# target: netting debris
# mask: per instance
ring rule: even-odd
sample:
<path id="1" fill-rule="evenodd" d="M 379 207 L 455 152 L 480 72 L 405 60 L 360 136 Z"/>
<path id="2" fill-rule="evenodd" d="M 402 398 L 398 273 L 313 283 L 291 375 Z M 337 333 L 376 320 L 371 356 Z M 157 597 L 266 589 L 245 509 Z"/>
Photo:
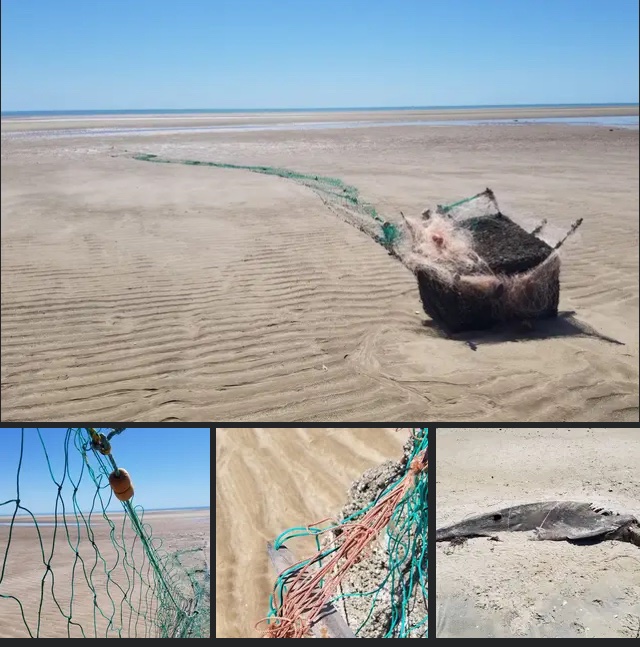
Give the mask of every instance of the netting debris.
<path id="1" fill-rule="evenodd" d="M 484 329 L 503 321 L 554 317 L 558 313 L 560 265 L 558 250 L 564 242 L 581 224 L 582 218 L 575 222 L 565 237 L 553 246 L 538 237 L 545 223 L 528 232 L 500 211 L 493 192 L 487 189 L 480 194 L 447 206 L 439 206 L 435 211 L 425 210 L 420 219 L 404 217 L 407 236 L 400 253 L 406 264 L 416 275 L 423 307 L 433 319 L 451 332 Z"/>
<path id="2" fill-rule="evenodd" d="M 42 449 L 56 493 L 54 514 L 35 516 L 20 498 L 21 471 L 25 449 L 25 429 L 21 431 L 20 455 L 16 478 L 17 486 L 16 497 L 0 503 L 0 515 L 4 508 L 11 514 L 8 527 L 6 548 L 0 550 L 0 614 L 14 614 L 17 636 L 41 638 L 65 633 L 67 637 L 167 637 L 172 638 L 209 637 L 210 600 L 208 566 L 205 574 L 201 565 L 203 548 L 183 550 L 167 554 L 162 548 L 162 540 L 153 536 L 151 526 L 145 521 L 143 507 L 131 503 L 132 492 L 123 495 L 121 518 L 107 511 L 115 494 L 109 483 L 109 477 L 121 472 L 112 455 L 109 440 L 124 429 L 99 430 L 87 429 L 67 429 L 64 440 L 64 469 L 56 476 L 42 432 L 36 429 L 40 447 L 29 446 L 29 450 Z M 24 581 L 19 560 L 20 538 L 31 541 L 36 533 L 39 549 L 37 555 L 25 556 L 34 577 Z M 90 510 L 80 509 L 77 494 L 81 488 L 92 493 Z"/>
<path id="3" fill-rule="evenodd" d="M 134 160 L 243 170 L 290 179 L 310 188 L 320 196 L 324 203 L 344 220 L 369 235 L 415 273 L 424 311 L 443 328 L 449 332 L 487 329 L 498 323 L 514 320 L 529 320 L 557 316 L 560 291 L 560 259 L 558 250 L 565 241 L 582 224 L 582 218 L 575 221 L 563 239 L 552 246 L 543 240 L 541 234 L 548 224 L 545 218 L 529 232 L 501 212 L 492 189 L 448 205 L 439 205 L 435 211 L 425 210 L 420 218 L 404 217 L 395 223 L 382 217 L 372 205 L 362 200 L 356 187 L 346 184 L 340 179 L 269 166 L 256 166 L 193 160 L 173 160 L 150 154 L 136 154 Z"/>
<path id="4" fill-rule="evenodd" d="M 340 521 L 333 523 L 322 522 L 306 527 L 291 528 L 280 535 L 274 545 L 276 550 L 292 539 L 308 536 L 316 540 L 317 553 L 280 572 L 274 587 L 264 633 L 269 637 L 283 638 L 306 637 L 331 609 L 337 609 L 357 637 L 381 637 L 385 638 L 428 637 L 428 429 L 413 429 L 402 458 L 398 462 L 390 461 L 366 473 L 352 488 L 349 501 L 343 511 Z"/>
<path id="5" fill-rule="evenodd" d="M 375 240 L 387 248 L 392 249 L 398 238 L 399 232 L 395 224 L 389 222 L 380 216 L 374 206 L 362 200 L 356 187 L 346 184 L 340 179 L 309 173 L 304 173 L 271 166 L 243 165 L 218 162 L 191 160 L 174 160 L 151 154 L 137 154 L 132 157 L 137 160 L 168 164 L 169 163 L 250 171 L 256 173 L 275 176 L 294 181 L 313 190 L 324 202 L 330 208 L 346 221 L 369 235 Z"/>

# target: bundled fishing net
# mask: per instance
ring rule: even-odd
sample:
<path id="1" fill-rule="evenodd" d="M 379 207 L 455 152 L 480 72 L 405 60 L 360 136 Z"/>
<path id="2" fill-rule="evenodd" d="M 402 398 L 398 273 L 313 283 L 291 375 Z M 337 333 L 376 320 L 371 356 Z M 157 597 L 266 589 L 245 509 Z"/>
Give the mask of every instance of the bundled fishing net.
<path id="1" fill-rule="evenodd" d="M 421 218 L 408 218 L 403 215 L 404 223 L 394 223 L 380 215 L 374 206 L 362 200 L 357 188 L 336 178 L 270 166 L 245 165 L 199 160 L 176 160 L 145 153 L 133 155 L 135 160 L 166 164 L 179 164 L 241 170 L 280 177 L 294 181 L 313 190 L 334 213 L 381 244 L 415 273 L 425 312 L 444 328 L 452 332 L 488 328 L 498 322 L 557 316 L 558 311 L 560 262 L 557 250 L 583 220 L 576 221 L 564 238 L 552 246 L 541 237 L 547 221 L 527 231 L 500 212 L 495 196 L 490 189 L 470 198 L 423 212 Z"/>
<path id="2" fill-rule="evenodd" d="M 391 461 L 367 473 L 352 487 L 351 498 L 338 523 L 319 522 L 308 527 L 290 529 L 279 535 L 273 547 L 277 550 L 293 538 L 312 537 L 316 543 L 316 553 L 282 571 L 277 578 L 271 598 L 265 637 L 282 638 L 308 637 L 313 630 L 321 637 L 329 637 L 317 629 L 327 614 L 338 612 L 356 637 L 427 637 L 428 603 L 428 457 L 428 429 L 413 429 L 402 459 L 397 462 Z"/>
<path id="3" fill-rule="evenodd" d="M 416 274 L 425 311 L 437 321 L 453 332 L 468 329 L 481 329 L 502 321 L 556 316 L 559 298 L 560 259 L 557 250 L 581 223 L 582 218 L 575 222 L 567 234 L 552 247 L 539 236 L 545 225 L 545 221 L 529 232 L 500 212 L 494 193 L 489 188 L 480 194 L 447 206 L 440 206 L 433 212 L 426 209 L 420 219 L 404 217 L 407 234 L 401 253 L 405 262 Z"/>

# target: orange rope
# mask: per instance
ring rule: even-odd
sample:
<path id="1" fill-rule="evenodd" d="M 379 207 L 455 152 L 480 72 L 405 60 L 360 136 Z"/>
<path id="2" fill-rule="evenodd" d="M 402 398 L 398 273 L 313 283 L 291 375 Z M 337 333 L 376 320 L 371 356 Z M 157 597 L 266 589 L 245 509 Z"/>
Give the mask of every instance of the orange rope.
<path id="1" fill-rule="evenodd" d="M 414 478 L 429 467 L 426 452 L 422 455 L 414 458 L 404 478 L 386 495 L 372 507 L 359 520 L 350 521 L 323 531 L 342 529 L 339 539 L 333 539 L 334 545 L 340 544 L 319 569 L 315 570 L 315 563 L 320 558 L 321 552 L 308 562 L 298 562 L 299 569 L 288 578 L 287 589 L 283 594 L 282 604 L 276 616 L 268 619 L 269 624 L 265 631 L 265 637 L 276 638 L 300 638 L 308 636 L 311 628 L 319 618 L 328 602 L 335 594 L 340 584 L 350 568 L 364 557 L 367 550 L 391 520 L 394 511 L 414 484 Z"/>

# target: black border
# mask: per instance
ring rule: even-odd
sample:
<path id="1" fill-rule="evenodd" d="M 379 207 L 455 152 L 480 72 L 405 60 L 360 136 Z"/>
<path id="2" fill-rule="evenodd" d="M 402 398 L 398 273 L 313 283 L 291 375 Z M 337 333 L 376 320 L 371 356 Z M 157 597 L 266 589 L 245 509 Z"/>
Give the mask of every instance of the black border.
<path id="1" fill-rule="evenodd" d="M 468 428 L 628 428 L 638 428 L 640 421 L 630 422 L 599 422 L 595 423 L 571 421 L 551 422 L 513 422 L 509 421 L 499 422 L 466 422 L 462 421 L 452 422 L 401 421 L 371 422 L 366 421 L 354 422 L 273 422 L 246 421 L 242 422 L 217 422 L 210 421 L 150 422 L 97 421 L 49 422 L 26 421 L 0 422 L 0 428 L 32 427 L 47 428 L 70 427 L 112 427 L 125 426 L 129 428 L 155 427 L 160 428 L 245 428 L 249 427 L 264 428 L 363 428 L 404 428 L 425 426 L 435 430 L 440 427 L 449 428 L 463 427 Z"/>
<path id="2" fill-rule="evenodd" d="M 229 423 L 167 422 L 156 423 L 146 422 L 115 423 L 111 422 L 0 422 L 0 429 L 21 427 L 56 428 L 63 426 L 104 428 L 122 426 L 130 428 L 207 428 L 213 433 L 218 428 L 244 428 L 248 427 L 265 428 L 298 428 L 302 426 L 309 428 L 399 428 L 426 427 L 429 431 L 429 472 L 428 481 L 429 491 L 428 498 L 429 512 L 429 537 L 434 539 L 436 531 L 437 432 L 438 428 L 540 428 L 638 428 L 638 422 L 601 422 L 595 423 L 566 421 L 562 422 L 453 422 L 441 423 L 424 421 L 418 422 L 285 422 L 233 422 Z M 428 572 L 430 591 L 428 606 L 428 630 L 430 639 L 435 639 L 437 630 L 437 610 L 436 587 L 437 580 L 436 563 L 436 547 L 435 540 L 429 542 L 428 555 L 429 561 Z M 215 447 L 211 453 L 214 460 L 213 472 L 215 476 Z M 212 493 L 215 488 L 212 479 L 211 486 Z M 215 540 L 215 528 L 213 534 Z"/>
<path id="3" fill-rule="evenodd" d="M 429 512 L 428 523 L 428 583 L 429 587 L 428 608 L 428 639 L 435 639 L 437 630 L 436 581 L 436 560 L 437 556 L 435 539 L 436 533 L 436 488 L 437 466 L 437 442 L 435 441 L 437 433 L 437 426 L 428 426 L 429 454 L 428 481 L 428 508 Z"/>

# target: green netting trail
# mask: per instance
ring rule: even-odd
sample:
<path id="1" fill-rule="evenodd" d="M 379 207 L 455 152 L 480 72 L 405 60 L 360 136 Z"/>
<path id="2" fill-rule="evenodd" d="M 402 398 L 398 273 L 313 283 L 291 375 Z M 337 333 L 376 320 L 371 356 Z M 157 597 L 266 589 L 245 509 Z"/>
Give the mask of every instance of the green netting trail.
<path id="1" fill-rule="evenodd" d="M 295 181 L 315 191 L 327 205 L 339 210 L 339 214 L 352 224 L 368 234 L 387 249 L 392 250 L 394 245 L 400 237 L 400 230 L 396 225 L 382 218 L 372 205 L 362 200 L 356 187 L 347 184 L 338 178 L 327 177 L 320 175 L 299 172 L 271 166 L 256 166 L 207 161 L 189 160 L 177 160 L 160 157 L 152 154 L 137 154 L 132 157 L 140 161 L 168 164 L 178 164 L 250 171 L 256 173 L 275 176 Z"/>
<path id="2" fill-rule="evenodd" d="M 308 618 L 312 609 L 328 602 L 340 609 L 343 600 L 350 598 L 351 617 L 348 625 L 357 637 L 407 638 L 428 636 L 428 428 L 412 429 L 411 439 L 405 447 L 405 455 L 392 479 L 369 503 L 336 523 L 323 527 L 316 525 L 290 528 L 279 535 L 274 544 L 276 550 L 292 540 L 311 536 L 315 541 L 317 553 L 282 572 L 276 579 L 273 593 L 270 598 L 266 633 L 276 637 L 293 637 L 294 628 L 290 611 L 299 607 L 295 604 L 287 606 L 287 597 L 295 594 L 300 580 L 309 582 L 319 570 L 323 575 L 313 596 L 307 595 L 305 613 Z M 376 580 L 368 590 L 360 589 L 361 576 L 350 580 L 350 569 L 371 570 L 365 581 Z M 364 540 L 357 539 L 338 561 L 334 558 L 358 532 Z M 337 592 L 324 597 L 319 592 L 324 586 Z M 333 558 L 335 564 L 331 571 L 321 570 Z M 381 518 L 386 525 L 381 529 L 373 523 Z M 360 619 L 354 627 L 356 605 Z M 386 568 L 380 569 L 380 559 L 386 561 Z M 305 619 L 295 618 L 296 622 L 305 626 Z M 337 578 L 342 584 L 336 588 L 333 584 Z M 364 562 L 371 559 L 371 567 Z"/>
<path id="3" fill-rule="evenodd" d="M 64 468 L 54 470 L 53 451 L 46 443 L 48 430 L 34 430 L 38 433 L 27 437 L 33 441 L 25 445 L 25 429 L 21 430 L 19 460 L 17 465 L 15 497 L 0 503 L 0 618 L 12 618 L 12 636 L 21 637 L 210 637 L 210 601 L 208 565 L 200 547 L 166 553 L 144 518 L 144 510 L 130 500 L 118 502 L 109 483 L 109 474 L 121 474 L 115 459 L 118 442 L 126 442 L 126 435 L 113 439 L 125 429 L 104 430 L 68 428 L 64 437 Z M 42 452 L 52 481 L 51 500 L 56 493 L 54 514 L 34 515 L 21 501 L 20 491 L 22 462 L 35 451 Z M 106 512 L 114 502 L 122 506 L 122 513 Z M 79 507 L 79 492 L 84 501 L 91 501 L 90 509 Z M 135 465 L 131 465 L 132 479 L 135 485 Z"/>

